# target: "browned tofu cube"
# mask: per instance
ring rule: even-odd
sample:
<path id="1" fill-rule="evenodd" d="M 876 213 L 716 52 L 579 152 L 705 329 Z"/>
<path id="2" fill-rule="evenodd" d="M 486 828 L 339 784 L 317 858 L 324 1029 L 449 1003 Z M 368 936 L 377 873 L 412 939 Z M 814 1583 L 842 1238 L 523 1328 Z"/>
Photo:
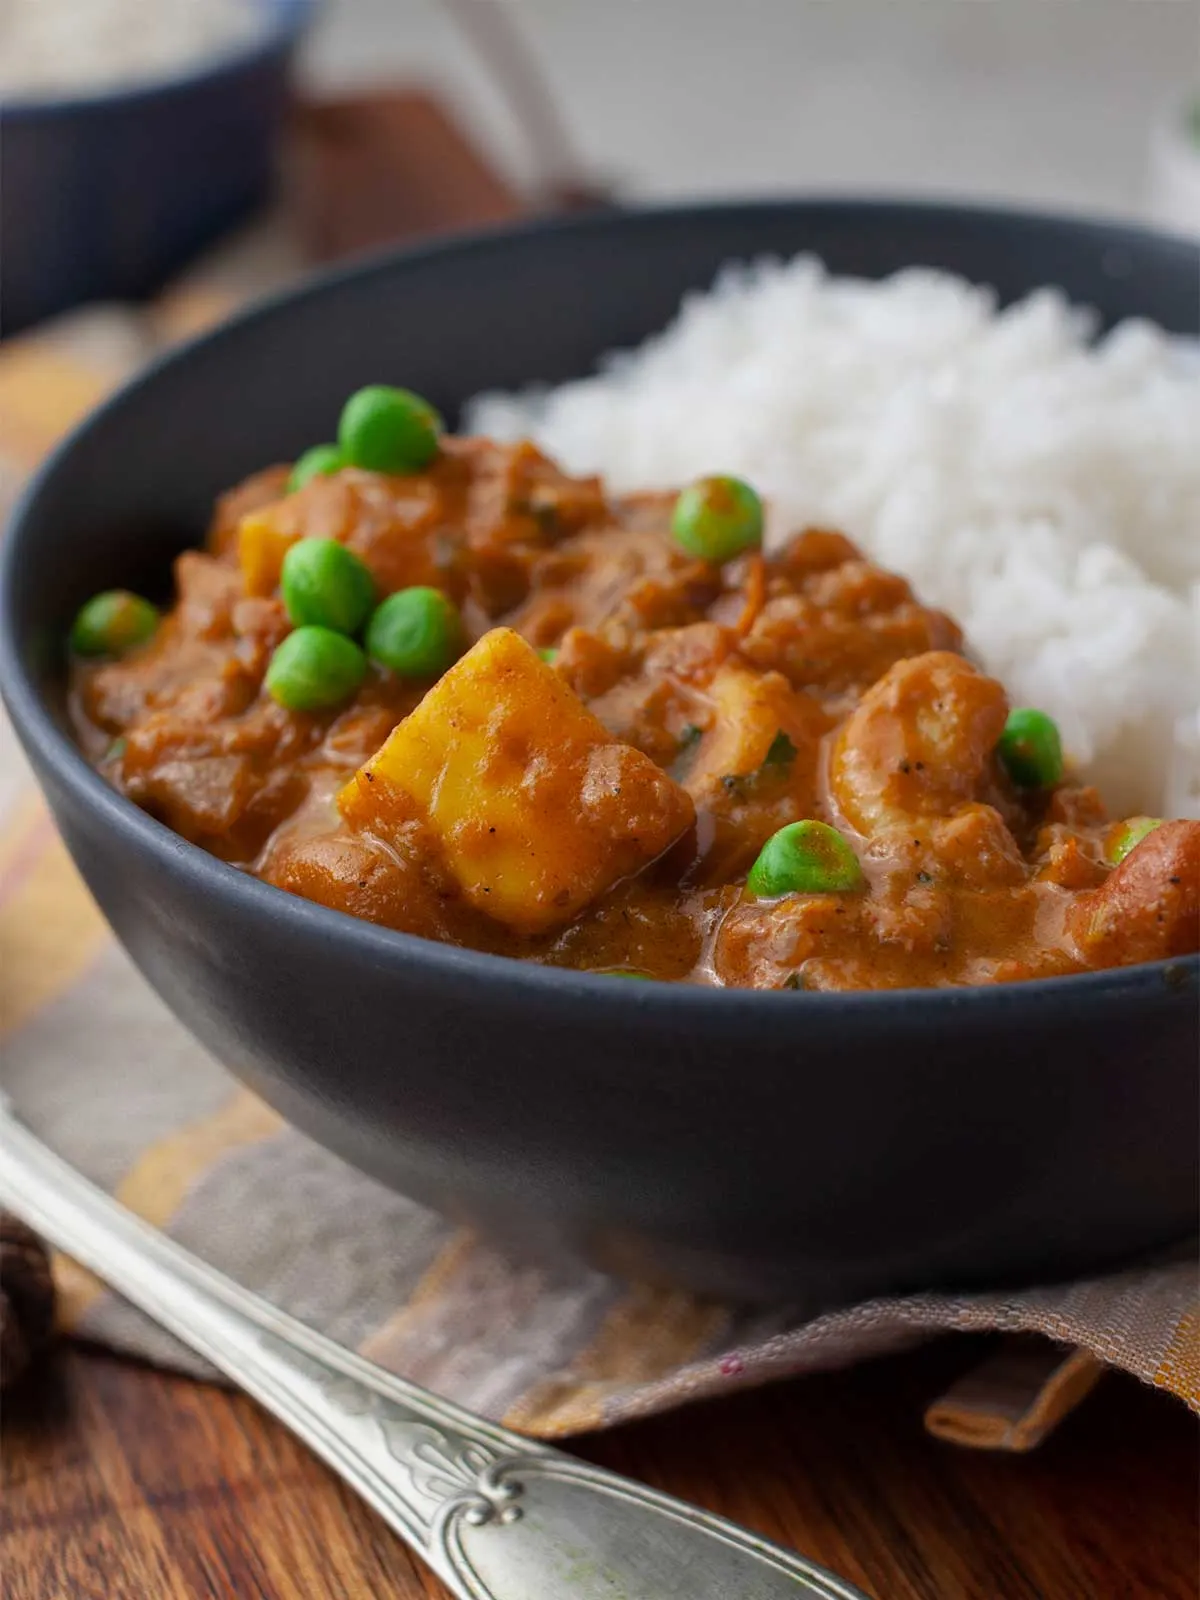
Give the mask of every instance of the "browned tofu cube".
<path id="1" fill-rule="evenodd" d="M 440 681 L 346 785 L 338 798 L 342 813 L 352 824 L 383 839 L 416 816 L 437 839 L 446 863 L 471 903 L 514 930 L 536 934 L 564 924 L 611 885 L 654 860 L 694 822 L 691 798 L 642 752 L 613 738 L 553 669 L 515 631 L 497 628 L 480 640 Z"/>

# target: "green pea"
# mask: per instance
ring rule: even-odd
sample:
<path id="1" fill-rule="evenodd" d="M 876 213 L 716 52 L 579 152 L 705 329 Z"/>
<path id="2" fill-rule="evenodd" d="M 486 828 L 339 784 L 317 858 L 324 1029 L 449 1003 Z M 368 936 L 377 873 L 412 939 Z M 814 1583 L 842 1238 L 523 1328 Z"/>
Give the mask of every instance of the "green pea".
<path id="1" fill-rule="evenodd" d="M 366 470 L 397 474 L 415 472 L 427 466 L 437 453 L 444 422 L 439 414 L 427 401 L 405 389 L 376 385 L 361 389 L 349 398 L 341 414 L 338 437 L 342 453 L 349 464 Z"/>
<path id="2" fill-rule="evenodd" d="M 367 654 L 402 678 L 438 678 L 458 657 L 463 641 L 462 626 L 456 607 L 439 589 L 418 585 L 392 594 L 377 607 L 368 624 L 365 639 Z"/>
<path id="3" fill-rule="evenodd" d="M 280 587 L 286 611 L 294 627 L 315 624 L 349 635 L 357 633 L 370 614 L 375 601 L 375 585 L 370 571 L 360 559 L 337 540 L 322 538 L 305 538 L 288 548 L 282 563 Z"/>
<path id="4" fill-rule="evenodd" d="M 84 604 L 76 616 L 70 635 L 71 649 L 80 656 L 120 656 L 148 640 L 156 632 L 160 614 L 151 602 L 126 590 L 113 590 L 98 594 Z"/>
<path id="5" fill-rule="evenodd" d="M 1104 851 L 1105 859 L 1113 866 L 1119 865 L 1133 850 L 1144 839 L 1162 824 L 1162 819 L 1145 816 L 1139 816 L 1128 819 L 1110 834 Z"/>
<path id="6" fill-rule="evenodd" d="M 338 446 L 333 444 L 321 444 L 308 449 L 295 462 L 288 480 L 287 489 L 289 493 L 297 491 L 314 478 L 334 474 L 346 466 L 346 460 Z"/>
<path id="7" fill-rule="evenodd" d="M 367 668 L 366 659 L 359 647 L 343 634 L 322 626 L 308 625 L 296 629 L 285 638 L 274 652 L 265 677 L 267 690 L 279 704 L 292 711 L 311 711 L 337 706 L 352 697 L 363 681 Z"/>
<path id="8" fill-rule="evenodd" d="M 762 544 L 764 519 L 762 502 L 753 487 L 734 477 L 713 476 L 700 479 L 678 495 L 672 516 L 672 532 L 677 542 L 691 554 L 713 563 L 723 563 L 748 550 L 759 548 Z"/>
<path id="9" fill-rule="evenodd" d="M 548 664 L 552 665 L 558 660 L 559 650 L 555 647 L 543 647 L 538 650 L 539 657 Z"/>
<path id="10" fill-rule="evenodd" d="M 997 748 L 1000 759 L 1014 784 L 1023 789 L 1051 788 L 1062 780 L 1064 768 L 1063 752 L 1058 728 L 1052 719 L 1042 711 L 1031 708 L 1016 708 L 1010 712 Z"/>
<path id="11" fill-rule="evenodd" d="M 856 856 L 844 837 L 832 827 L 812 819 L 787 825 L 776 832 L 764 845 L 748 876 L 747 889 L 759 898 L 772 898 L 791 893 L 814 894 L 858 890 L 865 882 Z"/>

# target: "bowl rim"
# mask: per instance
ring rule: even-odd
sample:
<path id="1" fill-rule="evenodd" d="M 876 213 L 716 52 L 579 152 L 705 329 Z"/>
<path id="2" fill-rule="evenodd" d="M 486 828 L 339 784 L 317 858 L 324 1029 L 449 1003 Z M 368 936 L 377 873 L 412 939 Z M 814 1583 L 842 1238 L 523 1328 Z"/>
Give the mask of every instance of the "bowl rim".
<path id="1" fill-rule="evenodd" d="M 156 381 L 160 372 L 186 363 L 194 353 L 240 337 L 241 330 L 333 289 L 428 261 L 532 244 L 549 235 L 590 232 L 752 213 L 832 212 L 840 216 L 924 213 L 932 218 L 1038 228 L 1049 225 L 1117 241 L 1131 237 L 1196 248 L 1187 237 L 1119 221 L 1063 213 L 896 198 L 816 196 L 648 206 L 480 229 L 408 248 L 387 247 L 265 297 L 216 327 L 164 352 L 87 414 L 51 451 L 19 493 L 0 546 L 0 692 L 18 733 L 62 787 L 112 831 L 166 872 L 180 874 L 191 892 L 216 896 L 240 910 L 287 922 L 296 935 L 336 940 L 368 963 L 407 964 L 447 983 L 501 985 L 537 1004 L 574 1004 L 622 994 L 629 1009 L 649 1018 L 691 1010 L 712 1023 L 763 1020 L 765 1006 L 817 1006 L 833 1012 L 869 1010 L 911 1022 L 915 1008 L 930 1024 L 984 1008 L 1035 1016 L 1070 1004 L 1160 999 L 1169 991 L 1194 992 L 1200 980 L 1200 953 L 1129 966 L 1010 983 L 930 988 L 824 991 L 761 990 L 666 981 L 632 985 L 620 977 L 482 952 L 383 927 L 292 894 L 232 866 L 178 835 L 105 782 L 59 724 L 17 651 L 13 583 L 23 533 L 45 491 L 82 441 Z"/>
<path id="2" fill-rule="evenodd" d="M 194 66 L 183 65 L 165 76 L 154 76 L 91 91 L 72 92 L 56 91 L 42 95 L 32 93 L 0 95 L 0 126 L 28 123 L 81 113 L 132 109 L 218 84 L 231 74 L 256 67 L 297 47 L 313 22 L 324 0 L 253 0 L 264 19 L 248 39 L 200 58 Z"/>

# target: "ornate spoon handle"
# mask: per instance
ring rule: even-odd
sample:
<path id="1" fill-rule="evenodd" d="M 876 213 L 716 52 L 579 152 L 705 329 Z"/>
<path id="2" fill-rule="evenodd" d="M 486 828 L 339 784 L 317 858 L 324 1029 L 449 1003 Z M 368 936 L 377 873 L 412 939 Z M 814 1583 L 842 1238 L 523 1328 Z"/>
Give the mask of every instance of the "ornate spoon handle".
<path id="1" fill-rule="evenodd" d="M 740 1527 L 502 1429 L 376 1367 L 253 1296 L 133 1216 L 56 1157 L 0 1104 L 0 1201 L 210 1361 L 287 1425 L 355 1489 L 427 1561 L 453 1593 L 468 1600 L 783 1600 L 863 1600 L 849 1585 Z"/>

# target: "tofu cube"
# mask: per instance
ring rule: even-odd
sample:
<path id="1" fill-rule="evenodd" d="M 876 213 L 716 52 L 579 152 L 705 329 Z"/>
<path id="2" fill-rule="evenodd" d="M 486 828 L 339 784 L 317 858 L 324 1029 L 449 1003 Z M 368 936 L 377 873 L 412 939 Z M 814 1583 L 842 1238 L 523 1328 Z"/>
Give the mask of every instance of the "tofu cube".
<path id="1" fill-rule="evenodd" d="M 338 804 L 348 822 L 385 840 L 415 817 L 437 838 L 446 865 L 472 905 L 519 933 L 538 934 L 565 924 L 616 881 L 638 871 L 668 848 L 695 821 L 692 800 L 669 776 L 633 746 L 617 742 L 560 677 L 516 632 L 501 628 L 489 632 L 446 674 L 341 791 Z"/>

